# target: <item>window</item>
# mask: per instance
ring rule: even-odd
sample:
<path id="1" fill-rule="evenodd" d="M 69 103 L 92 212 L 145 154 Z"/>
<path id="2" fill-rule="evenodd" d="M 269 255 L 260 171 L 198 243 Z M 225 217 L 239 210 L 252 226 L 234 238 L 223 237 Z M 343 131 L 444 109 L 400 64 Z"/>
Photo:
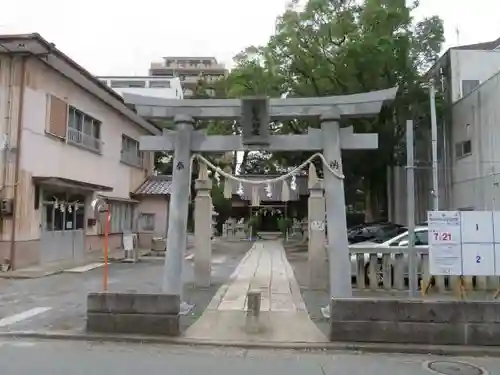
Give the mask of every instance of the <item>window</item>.
<path id="1" fill-rule="evenodd" d="M 68 136 L 67 134 L 68 143 L 76 144 L 92 151 L 101 152 L 101 133 L 100 135 L 101 122 L 71 106 L 70 105 L 68 113 Z"/>
<path id="2" fill-rule="evenodd" d="M 472 154 L 472 145 L 471 140 L 467 140 L 465 141 L 457 142 L 455 145 L 455 149 L 456 159 L 461 158 L 469 155 Z"/>
<path id="3" fill-rule="evenodd" d="M 166 80 L 160 80 L 158 81 L 150 81 L 149 87 L 152 88 L 170 88 L 171 86 L 171 85 L 170 81 Z"/>
<path id="4" fill-rule="evenodd" d="M 85 223 L 85 197 L 78 195 L 71 195 L 64 193 L 52 191 L 45 191 L 43 199 L 43 224 L 42 229 L 45 231 L 67 231 L 84 229 Z"/>
<path id="5" fill-rule="evenodd" d="M 112 80 L 110 84 L 112 88 L 144 88 L 146 87 L 146 83 L 145 81 L 133 80 Z"/>
<path id="6" fill-rule="evenodd" d="M 471 140 L 468 140 L 463 142 L 463 154 L 465 155 L 467 155 L 471 154 L 472 150 Z"/>
<path id="7" fill-rule="evenodd" d="M 139 151 L 139 142 L 125 135 L 122 135 L 122 141 L 121 160 L 122 162 L 138 167 L 143 167 L 144 153 L 141 151 Z"/>
<path id="8" fill-rule="evenodd" d="M 418 246 L 423 246 L 428 245 L 428 233 L 427 229 L 422 231 L 416 231 L 415 234 L 415 245 Z M 406 242 L 410 239 L 408 235 L 404 235 L 398 240 L 391 243 L 390 246 L 400 246 L 401 243 Z M 407 244 L 404 246 L 408 246 Z"/>
<path id="9" fill-rule="evenodd" d="M 399 238 L 399 239 L 392 242 L 390 242 L 390 246 L 399 246 L 399 244 L 405 241 L 408 241 L 409 236 L 407 235 L 405 235 Z"/>
<path id="10" fill-rule="evenodd" d="M 110 233 L 121 233 L 131 231 L 133 230 L 133 211 L 134 207 L 131 203 L 113 202 L 110 204 L 111 212 Z"/>
<path id="11" fill-rule="evenodd" d="M 415 245 L 419 245 L 421 246 L 428 245 L 428 231 L 418 231 L 416 232 L 415 233 Z"/>
<path id="12" fill-rule="evenodd" d="M 155 230 L 155 214 L 147 213 L 141 213 L 141 214 L 139 218 L 139 230 L 145 232 L 150 232 Z"/>
<path id="13" fill-rule="evenodd" d="M 480 81 L 478 80 L 462 80 L 462 95 L 463 97 L 467 95 L 473 91 L 478 85 L 479 87 Z"/>
<path id="14" fill-rule="evenodd" d="M 66 138 L 68 117 L 68 106 L 66 102 L 50 94 L 48 97 L 49 104 L 49 120 L 46 131 L 50 134 L 54 135 L 60 138 L 64 139 Z"/>

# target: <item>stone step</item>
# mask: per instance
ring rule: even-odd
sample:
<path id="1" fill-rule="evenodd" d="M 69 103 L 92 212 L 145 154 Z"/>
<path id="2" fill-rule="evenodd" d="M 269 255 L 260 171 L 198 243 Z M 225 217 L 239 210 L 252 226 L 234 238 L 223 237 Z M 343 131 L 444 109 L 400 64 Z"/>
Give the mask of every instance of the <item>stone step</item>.
<path id="1" fill-rule="evenodd" d="M 288 243 L 284 242 L 283 245 L 286 252 L 307 252 L 308 250 L 308 245 L 309 244 L 300 242 L 294 243 Z"/>

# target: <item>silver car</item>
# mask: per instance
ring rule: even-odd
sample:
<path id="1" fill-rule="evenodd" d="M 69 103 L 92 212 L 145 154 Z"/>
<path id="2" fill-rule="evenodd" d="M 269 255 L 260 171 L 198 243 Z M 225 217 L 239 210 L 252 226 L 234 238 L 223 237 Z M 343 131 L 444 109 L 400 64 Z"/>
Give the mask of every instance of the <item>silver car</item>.
<path id="1" fill-rule="evenodd" d="M 395 251 L 391 253 L 391 267 L 394 267 L 394 262 L 395 256 L 398 252 L 393 248 L 398 247 L 408 247 L 409 236 L 407 230 L 405 232 L 391 238 L 380 237 L 373 240 L 354 244 L 349 246 L 351 257 L 351 274 L 354 279 L 357 275 L 357 254 L 364 253 L 365 275 L 365 280 L 368 280 L 368 269 L 370 257 L 370 254 L 377 253 L 378 264 L 376 269 L 380 282 L 382 275 L 382 254 Z M 428 226 L 419 226 L 415 228 L 415 251 L 428 253 Z M 404 264 L 404 273 L 407 278 L 408 275 L 408 258 L 406 253 L 403 258 Z M 419 275 L 421 272 L 421 257 L 417 257 L 418 261 L 417 268 Z M 378 252 L 378 248 L 383 251 Z"/>

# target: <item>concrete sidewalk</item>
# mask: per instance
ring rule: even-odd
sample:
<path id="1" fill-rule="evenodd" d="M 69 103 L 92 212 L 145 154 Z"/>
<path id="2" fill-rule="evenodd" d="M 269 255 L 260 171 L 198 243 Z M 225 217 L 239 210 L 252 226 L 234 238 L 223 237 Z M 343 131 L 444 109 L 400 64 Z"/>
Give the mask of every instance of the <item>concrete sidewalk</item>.
<path id="1" fill-rule="evenodd" d="M 312 343 L 327 342 L 326 338 L 309 318 L 307 310 L 301 296 L 299 288 L 281 242 L 277 241 L 260 241 L 255 243 L 242 260 L 227 282 L 219 289 L 202 315 L 185 333 L 184 338 L 191 339 L 222 341 L 278 342 L 305 342 Z M 260 322 L 258 333 L 248 332 L 245 327 L 246 313 L 246 299 L 248 291 L 258 291 L 262 293 Z"/>
<path id="2" fill-rule="evenodd" d="M 77 261 L 71 260 L 53 262 L 42 265 L 33 266 L 5 272 L 0 272 L 0 279 L 35 279 L 58 274 L 63 272 L 66 270 L 78 267 L 82 267 L 92 263 L 103 262 L 103 251 L 93 251 L 86 254 L 85 259 Z M 116 249 L 111 251 L 110 252 L 108 258 L 109 262 L 123 261 L 124 257 L 124 249 Z"/>

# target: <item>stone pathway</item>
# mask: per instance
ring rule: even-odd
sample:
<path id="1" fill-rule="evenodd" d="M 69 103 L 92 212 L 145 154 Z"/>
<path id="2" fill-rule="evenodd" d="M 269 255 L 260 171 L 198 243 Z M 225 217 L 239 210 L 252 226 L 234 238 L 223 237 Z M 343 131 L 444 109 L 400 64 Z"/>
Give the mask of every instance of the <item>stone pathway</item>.
<path id="1" fill-rule="evenodd" d="M 185 333 L 186 337 L 201 339 L 223 341 L 254 341 L 277 342 L 327 342 L 326 338 L 309 318 L 307 310 L 300 294 L 300 290 L 282 245 L 279 241 L 262 241 L 256 243 L 247 253 L 229 279 L 217 292 L 200 318 Z M 260 291 L 262 294 L 260 319 L 262 327 L 258 333 L 248 333 L 245 329 L 246 305 L 246 299 L 248 291 Z"/>

